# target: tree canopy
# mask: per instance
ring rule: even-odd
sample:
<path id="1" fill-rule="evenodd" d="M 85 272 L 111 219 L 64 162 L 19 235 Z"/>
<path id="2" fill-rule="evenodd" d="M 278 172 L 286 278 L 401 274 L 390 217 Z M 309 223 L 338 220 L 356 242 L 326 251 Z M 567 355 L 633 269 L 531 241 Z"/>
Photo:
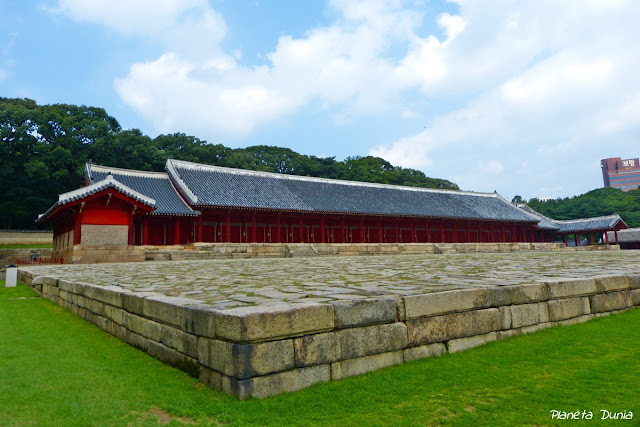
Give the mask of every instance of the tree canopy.
<path id="1" fill-rule="evenodd" d="M 447 180 L 427 177 L 422 171 L 394 166 L 384 159 L 372 156 L 350 157 L 340 162 L 333 157 L 319 157 L 300 154 L 290 149 L 263 145 L 234 149 L 215 144 L 181 133 L 149 137 L 137 129 L 123 130 L 116 119 L 100 108 L 64 104 L 38 105 L 32 99 L 0 98 L 0 158 L 2 162 L 0 169 L 0 228 L 33 228 L 37 214 L 42 213 L 54 203 L 58 194 L 72 190 L 82 185 L 84 164 L 90 159 L 95 163 L 114 167 L 161 172 L 168 157 L 213 165 L 298 175 L 444 189 L 458 189 L 457 185 Z"/>
<path id="2" fill-rule="evenodd" d="M 546 216 L 555 219 L 564 220 L 594 217 L 615 214 L 619 214 L 629 227 L 640 227 L 640 190 L 623 191 L 615 188 L 600 188 L 581 195 L 569 198 L 541 201 L 535 198 L 528 201 L 528 205 L 535 210 Z"/>

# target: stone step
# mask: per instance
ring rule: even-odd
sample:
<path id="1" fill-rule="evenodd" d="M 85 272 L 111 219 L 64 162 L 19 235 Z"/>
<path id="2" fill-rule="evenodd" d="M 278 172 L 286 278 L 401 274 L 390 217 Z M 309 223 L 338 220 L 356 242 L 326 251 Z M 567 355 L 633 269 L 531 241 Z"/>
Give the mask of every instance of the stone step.
<path id="1" fill-rule="evenodd" d="M 304 257 L 319 256 L 319 252 L 316 250 L 312 244 L 287 244 L 286 247 L 291 257 Z"/>

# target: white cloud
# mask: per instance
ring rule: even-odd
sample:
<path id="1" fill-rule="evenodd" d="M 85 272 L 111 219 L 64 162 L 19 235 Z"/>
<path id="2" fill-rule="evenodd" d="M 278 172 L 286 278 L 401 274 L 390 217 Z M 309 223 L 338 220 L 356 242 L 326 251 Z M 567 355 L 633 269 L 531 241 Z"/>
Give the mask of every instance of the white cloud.
<path id="1" fill-rule="evenodd" d="M 466 22 L 460 16 L 444 13 L 439 16 L 437 20 L 438 24 L 445 29 L 447 36 L 447 41 L 452 40 L 459 34 L 463 32 L 466 26 Z"/>
<path id="2" fill-rule="evenodd" d="M 369 154 L 386 159 L 394 165 L 399 165 L 412 168 L 422 168 L 431 165 L 432 161 L 429 156 L 429 152 L 437 147 L 428 131 L 424 131 L 416 135 L 395 141 L 390 148 L 382 146 L 377 147 L 371 150 Z"/>
<path id="3" fill-rule="evenodd" d="M 207 135 L 217 131 L 233 136 L 247 135 L 258 125 L 285 117 L 301 106 L 317 100 L 338 121 L 347 122 L 354 116 L 377 113 L 387 110 L 400 93 L 420 80 L 410 60 L 397 67 L 392 45 L 412 43 L 419 53 L 425 44 L 415 36 L 414 29 L 421 24 L 421 12 L 405 8 L 402 1 L 371 1 L 335 0 L 330 3 L 340 17 L 332 25 L 311 29 L 302 37 L 282 36 L 272 52 L 267 54 L 268 65 L 257 67 L 239 64 L 236 53 L 224 53 L 219 46 L 226 27 L 221 17 L 203 0 L 183 2 L 165 0 L 150 17 L 145 12 L 155 1 L 147 0 L 130 9 L 124 1 L 103 1 L 60 0 L 56 12 L 68 15 L 76 21 L 98 23 L 124 35 L 150 38 L 166 45 L 168 51 L 156 60 L 132 65 L 129 74 L 115 81 L 115 88 L 123 100 L 162 131 L 170 131 L 175 125 L 191 132 L 208 127 Z M 209 39 L 212 49 L 199 49 L 199 56 L 189 55 L 185 50 L 190 33 L 212 33 Z M 454 32 L 460 32 L 461 21 L 448 15 L 442 19 L 442 25 Z M 425 42 L 435 46 L 440 43 L 430 36 Z"/>
<path id="4" fill-rule="evenodd" d="M 444 161 L 417 162 L 412 152 L 422 152 L 424 133 L 372 149 L 371 153 L 381 152 L 400 161 L 410 159 L 407 165 L 424 169 L 432 176 L 446 176 L 468 189 L 503 188 L 505 193 L 522 193 L 517 187 L 528 186 L 531 192 L 541 194 L 535 188 L 561 195 L 562 190 L 573 194 L 602 185 L 598 168 L 588 168 L 591 160 L 617 155 L 627 137 L 619 133 L 637 130 L 640 124 L 640 82 L 636 77 L 640 61 L 636 41 L 640 33 L 631 17 L 640 13 L 639 3 L 619 1 L 605 8 L 598 2 L 511 2 L 499 7 L 464 1 L 459 15 L 468 25 L 450 44 L 435 43 L 432 51 L 439 60 L 438 69 L 446 70 L 435 79 L 425 78 L 421 87 L 425 94 L 447 98 L 443 92 L 450 89 L 455 95 L 469 94 L 461 107 L 432 118 L 431 143 L 436 140 L 440 152 L 449 154 Z M 464 167 L 450 169 L 451 158 L 457 158 Z M 525 168 L 528 182 L 506 178 L 521 175 Z M 504 178 L 496 180 L 492 171 L 499 171 Z M 559 187 L 557 181 L 571 181 Z M 500 166 L 492 162 L 501 158 Z M 418 60 L 427 55 L 417 55 Z"/>
<path id="5" fill-rule="evenodd" d="M 430 15 L 417 2 L 389 1 L 331 0 L 330 5 L 337 18 L 328 25 L 310 29 L 301 36 L 282 35 L 262 66 L 254 66 L 237 51 L 225 51 L 220 45 L 227 31 L 225 21 L 205 0 L 125 2 L 121 0 L 60 0 L 56 10 L 80 22 L 97 23 L 127 36 L 148 38 L 164 45 L 165 53 L 155 60 L 133 64 L 127 75 L 116 80 L 115 87 L 121 98 L 162 132 L 185 131 L 208 137 L 213 135 L 244 137 L 268 122 L 279 121 L 311 103 L 319 105 L 339 123 L 348 123 L 351 118 L 368 116 L 376 120 L 389 116 L 411 120 L 423 117 L 431 123 L 427 130 L 372 148 L 369 152 L 403 166 L 426 169 L 429 175 L 456 178 L 463 187 L 482 190 L 504 188 L 504 192 L 525 193 L 515 188 L 523 182 L 505 177 L 530 175 L 537 188 L 557 188 L 557 178 L 566 175 L 565 169 L 583 159 L 613 156 L 628 136 L 640 126 L 640 82 L 637 78 L 640 61 L 638 50 L 640 3 L 631 1 L 557 0 L 457 1 L 460 11 Z M 593 179 L 584 168 L 575 167 L 576 185 L 599 185 L 598 170 Z M 424 33 L 423 23 L 442 27 L 445 37 Z M 420 109 L 428 102 L 430 114 Z M 455 158 L 455 172 L 449 167 Z"/>
<path id="6" fill-rule="evenodd" d="M 172 50 L 179 50 L 196 55 L 219 50 L 219 43 L 225 36 L 227 29 L 224 20 L 217 11 L 211 8 L 207 0 L 58 0 L 58 4 L 49 10 L 53 13 L 66 15 L 78 22 L 101 25 L 125 36 L 140 37 L 161 43 Z"/>

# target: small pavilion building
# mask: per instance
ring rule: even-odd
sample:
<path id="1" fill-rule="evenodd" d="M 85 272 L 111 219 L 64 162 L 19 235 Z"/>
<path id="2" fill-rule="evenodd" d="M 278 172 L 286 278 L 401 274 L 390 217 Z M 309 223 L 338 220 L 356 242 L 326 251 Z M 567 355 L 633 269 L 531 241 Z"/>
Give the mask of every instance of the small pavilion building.
<path id="1" fill-rule="evenodd" d="M 606 216 L 571 220 L 555 220 L 542 215 L 525 204 L 518 204 L 519 207 L 540 220 L 538 226 L 542 233 L 547 235 L 549 239 L 553 240 L 561 238 L 566 246 L 581 246 L 585 237 L 587 245 L 592 245 L 596 244 L 598 239 L 605 244 L 619 244 L 618 231 L 629 228 L 618 214 Z"/>
<path id="2" fill-rule="evenodd" d="M 514 205 L 497 194 L 420 188 L 307 177 L 225 168 L 169 159 L 162 173 L 130 170 L 86 164 L 83 188 L 60 195 L 58 201 L 37 219 L 39 224 L 52 223 L 54 230 L 54 255 L 71 262 L 119 261 L 144 259 L 144 249 L 154 246 L 183 245 L 201 242 L 214 243 L 307 243 L 311 244 L 330 243 L 368 244 L 375 243 L 472 243 L 551 242 L 564 232 L 557 221 L 551 220 L 529 209 Z M 617 214 L 616 219 L 596 227 L 601 233 L 627 227 Z"/>

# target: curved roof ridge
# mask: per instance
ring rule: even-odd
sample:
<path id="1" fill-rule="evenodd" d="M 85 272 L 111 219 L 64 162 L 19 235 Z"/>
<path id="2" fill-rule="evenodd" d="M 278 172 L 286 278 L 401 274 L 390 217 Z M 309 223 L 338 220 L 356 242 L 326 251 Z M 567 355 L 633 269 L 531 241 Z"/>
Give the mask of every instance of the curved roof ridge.
<path id="1" fill-rule="evenodd" d="M 112 167 L 93 164 L 87 163 L 86 169 L 90 176 L 91 179 L 91 173 L 94 169 L 99 172 L 107 173 L 111 172 L 126 175 L 146 177 L 153 178 L 164 178 L 169 175 L 165 172 L 143 171 L 129 169 Z"/>
<path id="2" fill-rule="evenodd" d="M 155 200 L 136 191 L 116 180 L 112 175 L 108 175 L 105 179 L 81 188 L 65 193 L 60 194 L 58 200 L 57 205 L 62 205 L 96 193 L 110 187 L 115 188 L 125 194 L 149 206 L 154 207 L 157 205 Z"/>
<path id="3" fill-rule="evenodd" d="M 177 166 L 194 170 L 209 170 L 238 175 L 255 176 L 287 180 L 294 180 L 332 184 L 337 184 L 377 188 L 384 188 L 423 192 L 431 192 L 447 194 L 462 194 L 485 197 L 495 197 L 507 201 L 496 193 L 490 193 L 466 191 L 406 186 L 399 185 L 335 179 L 284 174 L 279 173 L 232 168 L 202 164 L 182 160 L 172 159 L 168 159 L 166 169 L 170 172 Z M 179 184 L 182 189 L 182 182 Z"/>
<path id="4" fill-rule="evenodd" d="M 182 178 L 179 173 L 175 168 L 174 163 L 175 159 L 167 159 L 165 166 L 165 170 L 166 170 L 171 182 L 174 187 L 179 192 L 188 199 L 190 204 L 194 205 L 198 204 L 198 198 L 196 194 L 189 188 Z M 172 176 L 175 179 L 171 179 Z"/>
<path id="5" fill-rule="evenodd" d="M 567 220 L 553 220 L 553 221 L 564 224 L 571 223 L 585 222 L 597 220 L 612 219 L 618 219 L 622 220 L 619 214 L 612 214 L 610 215 L 599 216 L 597 217 L 583 218 Z"/>

